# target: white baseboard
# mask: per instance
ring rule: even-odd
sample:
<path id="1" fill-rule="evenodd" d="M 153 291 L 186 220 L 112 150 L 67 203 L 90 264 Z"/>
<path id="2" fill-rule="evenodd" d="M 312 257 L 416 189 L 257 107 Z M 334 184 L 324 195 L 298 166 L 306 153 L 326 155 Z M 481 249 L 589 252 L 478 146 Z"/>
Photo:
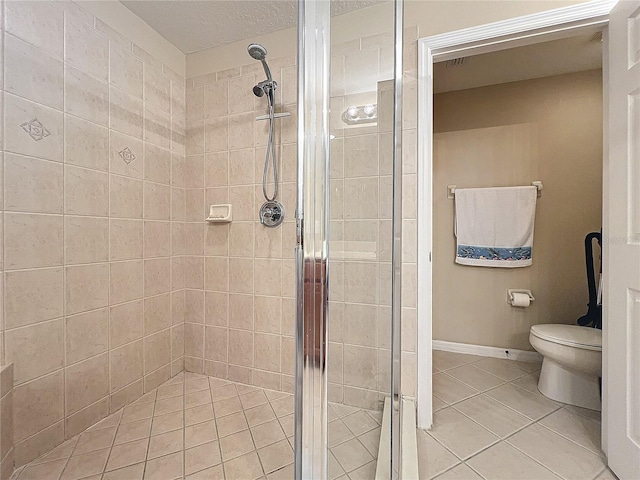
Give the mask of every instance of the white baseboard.
<path id="1" fill-rule="evenodd" d="M 497 358 L 514 360 L 532 362 L 541 362 L 543 358 L 538 352 L 485 346 L 479 345 L 433 340 L 432 345 L 433 350 L 437 350 L 474 355 Z"/>

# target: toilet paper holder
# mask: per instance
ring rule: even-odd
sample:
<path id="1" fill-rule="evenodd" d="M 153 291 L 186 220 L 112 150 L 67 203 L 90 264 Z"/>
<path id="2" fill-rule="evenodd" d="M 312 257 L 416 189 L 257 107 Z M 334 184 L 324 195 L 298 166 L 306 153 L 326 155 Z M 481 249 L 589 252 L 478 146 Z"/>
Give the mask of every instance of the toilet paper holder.
<path id="1" fill-rule="evenodd" d="M 508 289 L 507 292 L 507 302 L 509 305 L 513 305 L 514 298 L 514 294 L 523 294 L 528 295 L 529 298 L 531 302 L 535 301 L 535 298 L 532 293 L 531 290 L 525 289 Z"/>

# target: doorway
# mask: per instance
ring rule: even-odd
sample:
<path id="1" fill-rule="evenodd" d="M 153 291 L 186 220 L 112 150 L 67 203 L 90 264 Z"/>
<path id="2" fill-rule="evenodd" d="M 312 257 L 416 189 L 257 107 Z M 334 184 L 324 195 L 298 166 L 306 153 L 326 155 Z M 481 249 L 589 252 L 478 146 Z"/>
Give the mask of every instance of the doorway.
<path id="1" fill-rule="evenodd" d="M 432 262 L 434 213 L 433 206 L 433 169 L 434 129 L 433 125 L 434 63 L 447 62 L 453 66 L 461 58 L 507 50 L 561 39 L 580 34 L 591 34 L 606 27 L 611 3 L 599 2 L 586 5 L 566 8 L 442 35 L 419 39 L 419 121 L 422 126 L 418 144 L 420 161 L 418 165 L 418 236 L 420 240 L 418 247 L 418 289 L 423 293 L 418 300 L 418 427 L 429 428 L 432 423 L 433 402 L 432 361 L 433 266 Z M 497 356 L 499 349 L 493 351 L 482 351 L 482 355 Z"/>

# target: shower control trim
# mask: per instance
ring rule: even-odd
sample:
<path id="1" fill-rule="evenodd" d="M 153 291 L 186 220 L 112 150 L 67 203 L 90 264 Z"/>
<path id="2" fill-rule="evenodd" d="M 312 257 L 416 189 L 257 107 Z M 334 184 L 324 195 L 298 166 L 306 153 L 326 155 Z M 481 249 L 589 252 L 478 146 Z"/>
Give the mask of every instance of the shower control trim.
<path id="1" fill-rule="evenodd" d="M 285 208 L 280 202 L 276 201 L 267 201 L 261 206 L 259 214 L 260 218 L 260 222 L 265 226 L 271 228 L 279 226 L 283 221 L 285 217 Z"/>

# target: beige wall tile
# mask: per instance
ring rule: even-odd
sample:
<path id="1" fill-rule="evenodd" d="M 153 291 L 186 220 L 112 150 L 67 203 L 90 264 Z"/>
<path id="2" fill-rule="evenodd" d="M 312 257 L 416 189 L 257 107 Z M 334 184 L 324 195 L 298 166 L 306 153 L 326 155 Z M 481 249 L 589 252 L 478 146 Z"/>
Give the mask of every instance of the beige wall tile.
<path id="1" fill-rule="evenodd" d="M 143 220 L 110 219 L 110 260 L 122 260 L 142 258 L 143 254 Z"/>
<path id="2" fill-rule="evenodd" d="M 114 173 L 130 177 L 141 179 L 143 175 L 143 168 L 144 164 L 143 155 L 143 143 L 141 139 L 111 130 L 110 133 L 110 173 Z"/>
<path id="3" fill-rule="evenodd" d="M 144 260 L 144 295 L 147 296 L 156 295 L 162 293 L 170 292 L 171 288 L 170 276 L 171 268 L 171 262 L 169 258 L 158 258 L 158 259 Z"/>
<path id="4" fill-rule="evenodd" d="M 171 120 L 170 115 L 153 109 L 146 105 L 145 109 L 144 128 L 144 136 L 145 140 L 159 146 L 166 148 L 171 148 L 172 143 L 171 126 Z"/>
<path id="5" fill-rule="evenodd" d="M 65 438 L 69 439 L 85 430 L 102 419 L 108 416 L 109 412 L 109 397 L 104 397 L 104 398 L 93 404 L 75 413 L 68 416 L 65 420 Z"/>
<path id="6" fill-rule="evenodd" d="M 254 289 L 254 260 L 246 258 L 231 258 L 229 261 L 229 291 L 235 293 L 253 293 Z M 206 275 L 209 275 L 208 270 Z"/>
<path id="7" fill-rule="evenodd" d="M 136 261 L 116 262 L 110 263 L 110 283 L 110 304 L 116 304 L 138 299 L 143 298 L 143 263 L 140 259 Z"/>
<path id="8" fill-rule="evenodd" d="M 200 86 L 189 86 L 186 90 L 186 121 L 202 120 L 204 116 L 204 88 L 201 84 Z M 224 104 L 224 110 L 226 113 L 226 101 Z M 220 116 L 219 114 L 214 116 Z"/>
<path id="9" fill-rule="evenodd" d="M 199 137 L 202 133 L 200 128 L 197 129 L 197 136 L 193 135 L 192 153 L 201 153 L 205 151 L 208 153 L 226 151 L 228 147 L 228 134 L 229 130 L 228 121 L 228 117 L 220 117 L 216 118 L 209 118 L 204 123 L 204 131 L 203 140 L 202 144 Z M 189 142 L 186 149 L 189 154 Z M 200 125 L 199 122 L 192 125 Z"/>
<path id="10" fill-rule="evenodd" d="M 170 220 L 170 204 L 171 198 L 169 186 L 150 182 L 144 182 L 144 219 L 161 220 Z"/>
<path id="11" fill-rule="evenodd" d="M 282 284 L 282 261 L 277 259 L 262 259 L 256 258 L 254 261 L 254 288 L 256 294 L 279 296 L 282 292 L 281 288 Z"/>
<path id="12" fill-rule="evenodd" d="M 214 327 L 206 326 L 205 331 L 204 358 L 210 360 L 221 362 L 227 362 L 228 360 L 227 352 L 228 346 L 228 329 L 221 327 Z"/>
<path id="13" fill-rule="evenodd" d="M 111 405 L 110 411 L 111 413 L 115 412 L 121 408 L 137 399 L 144 393 L 142 376 L 140 379 L 119 390 L 114 392 L 110 397 Z"/>
<path id="14" fill-rule="evenodd" d="M 185 283 L 185 288 L 204 288 L 204 259 L 201 257 L 186 256 L 184 259 Z M 225 275 L 222 271 L 221 275 Z"/>
<path id="15" fill-rule="evenodd" d="M 107 173 L 71 166 L 65 166 L 65 213 L 69 214 L 80 215 L 108 216 L 109 211 L 109 176 Z"/>
<path id="16" fill-rule="evenodd" d="M 63 66 L 60 60 L 46 54 L 37 48 L 11 35 L 7 34 L 4 41 L 4 63 L 5 69 L 4 90 L 62 111 L 63 89 Z"/>
<path id="17" fill-rule="evenodd" d="M 144 391 L 148 392 L 154 389 L 171 378 L 171 364 L 167 364 L 155 371 L 150 373 L 144 377 Z"/>
<path id="18" fill-rule="evenodd" d="M 64 410 L 64 394 L 63 375 L 62 370 L 42 377 L 14 388 L 14 438 L 17 443 L 55 423 L 63 418 Z"/>
<path id="19" fill-rule="evenodd" d="M 204 187 L 204 177 L 205 173 L 204 164 L 204 155 L 188 155 L 185 160 L 185 186 L 188 188 L 200 188 Z"/>
<path id="20" fill-rule="evenodd" d="M 4 157 L 4 206 L 6 210 L 14 210 L 24 212 L 51 213 L 62 213 L 62 164 L 6 153 Z"/>
<path id="21" fill-rule="evenodd" d="M 65 65 L 65 112 L 72 114 L 103 126 L 107 126 L 109 118 L 109 89 L 107 83 L 99 80 L 69 65 Z"/>
<path id="22" fill-rule="evenodd" d="M 238 294 L 229 294 L 229 327 L 234 328 L 248 330 L 253 330 L 254 306 L 254 295 Z"/>
<path id="23" fill-rule="evenodd" d="M 185 322 L 192 323 L 204 323 L 204 312 L 205 292 L 200 290 L 185 290 L 185 305 L 184 314 Z"/>
<path id="24" fill-rule="evenodd" d="M 139 139 L 143 139 L 143 128 L 144 116 L 142 99 L 136 97 L 116 88 L 110 87 L 110 126 L 112 129 Z M 138 160 L 142 160 L 141 156 Z"/>
<path id="25" fill-rule="evenodd" d="M 229 290 L 229 259 L 220 257 L 207 257 L 205 260 L 205 272 L 206 276 L 205 281 L 205 290 L 224 292 Z"/>
<path id="26" fill-rule="evenodd" d="M 110 214 L 112 217 L 135 218 L 142 218 L 143 208 L 143 182 L 139 180 L 124 177 L 117 175 L 110 175 Z"/>
<path id="27" fill-rule="evenodd" d="M 378 265 L 371 263 L 367 263 L 345 262 L 344 271 L 345 285 L 344 289 L 345 299 L 350 302 L 372 304 L 376 303 L 378 288 Z"/>
<path id="28" fill-rule="evenodd" d="M 84 217 L 67 217 L 65 219 L 65 262 L 69 264 L 105 262 L 109 260 L 109 220 L 106 218 Z"/>
<path id="29" fill-rule="evenodd" d="M 62 268 L 56 268 L 6 272 L 4 277 L 5 291 L 4 311 L 5 319 L 5 328 L 10 329 L 63 316 L 63 277 Z"/>
<path id="30" fill-rule="evenodd" d="M 175 326 L 171 328 L 171 347 L 172 359 L 176 359 L 181 358 L 184 354 L 184 324 L 180 324 Z"/>
<path id="31" fill-rule="evenodd" d="M 282 298 L 276 297 L 256 296 L 254 299 L 255 311 L 254 315 L 255 327 L 255 331 L 259 332 L 279 334 L 281 330 L 282 308 Z"/>
<path id="32" fill-rule="evenodd" d="M 223 326 L 228 326 L 229 310 L 229 296 L 227 293 L 213 292 L 206 291 L 205 294 L 205 322 L 208 325 Z"/>
<path id="33" fill-rule="evenodd" d="M 65 123 L 65 163 L 103 171 L 107 171 L 109 164 L 109 129 L 70 115 L 65 115 L 64 119 Z"/>
<path id="34" fill-rule="evenodd" d="M 66 314 L 72 314 L 77 313 L 107 306 L 109 299 L 109 264 L 96 264 L 92 265 L 74 266 L 65 268 L 65 284 Z"/>
<path id="35" fill-rule="evenodd" d="M 204 226 L 202 221 L 198 223 L 188 223 L 184 224 L 185 240 L 185 253 L 188 255 L 202 255 L 204 250 Z"/>
<path id="36" fill-rule="evenodd" d="M 109 391 L 109 367 L 108 354 L 105 353 L 80 362 L 65 368 L 65 411 L 67 415 L 75 412 L 107 396 Z"/>
<path id="37" fill-rule="evenodd" d="M 377 350 L 372 348 L 344 345 L 344 384 L 351 386 L 374 389 L 377 387 L 376 377 L 377 369 Z"/>
<path id="38" fill-rule="evenodd" d="M 63 114 L 59 111 L 50 108 L 43 105 L 34 103 L 10 94 L 4 93 L 4 147 L 5 151 L 62 162 L 63 158 Z"/>
<path id="39" fill-rule="evenodd" d="M 256 162 L 255 155 L 255 151 L 252 147 L 248 149 L 240 150 L 234 150 L 229 152 L 229 169 L 228 173 L 229 185 L 244 185 L 256 183 L 257 179 L 261 180 L 262 176 L 263 162 Z M 260 176 L 254 176 L 257 168 L 260 172 Z"/>
<path id="40" fill-rule="evenodd" d="M 144 88 L 144 95 L 145 103 L 154 109 L 167 113 L 171 113 L 171 84 L 170 79 L 163 74 L 157 67 L 151 65 L 146 61 L 143 66 Z"/>
<path id="41" fill-rule="evenodd" d="M 112 45 L 110 57 L 110 84 L 124 91 L 139 98 L 142 98 L 143 82 L 143 71 L 142 62 L 131 53 L 123 48 Z"/>
<path id="42" fill-rule="evenodd" d="M 209 224 L 205 226 L 205 239 L 204 250 L 205 256 L 227 256 L 229 251 L 229 243 L 230 225 L 222 224 Z"/>
<path id="43" fill-rule="evenodd" d="M 225 151 L 221 152 L 207 154 L 205 158 L 205 187 L 216 187 L 228 185 L 228 167 L 229 153 Z"/>
<path id="44" fill-rule="evenodd" d="M 200 324 L 185 323 L 184 330 L 184 337 L 185 355 L 195 357 L 202 358 L 204 350 L 204 325 Z"/>
<path id="45" fill-rule="evenodd" d="M 110 353 L 110 379 L 111 391 L 117 390 L 143 377 L 143 340 L 139 340 L 111 350 Z"/>
<path id="46" fill-rule="evenodd" d="M 69 62 L 81 70 L 106 81 L 108 77 L 109 45 L 108 39 L 93 29 L 92 26 L 82 22 L 74 21 L 68 18 L 65 24 L 65 60 Z"/>
<path id="47" fill-rule="evenodd" d="M 228 239 L 229 249 L 229 256 L 236 257 L 253 257 L 254 253 L 254 222 L 232 222 L 229 226 L 229 235 Z"/>
<path id="48" fill-rule="evenodd" d="M 171 252 L 171 225 L 169 222 L 151 221 L 144 221 L 144 258 L 155 257 L 170 256 Z"/>
<path id="49" fill-rule="evenodd" d="M 228 349 L 229 363 L 231 364 L 252 367 L 254 364 L 254 336 L 253 332 L 241 330 L 229 329 L 229 342 Z"/>
<path id="50" fill-rule="evenodd" d="M 254 221 L 257 217 L 257 212 L 255 208 L 256 201 L 255 198 L 255 194 L 257 187 L 255 188 L 251 186 L 235 186 L 229 188 L 229 201 L 233 206 L 233 214 L 234 220 L 247 220 Z"/>
<path id="51" fill-rule="evenodd" d="M 110 307 L 109 312 L 109 328 L 110 348 L 112 349 L 122 345 L 142 338 L 143 334 L 143 300 L 139 300 L 127 303 Z"/>
<path id="52" fill-rule="evenodd" d="M 144 336 L 149 335 L 168 328 L 172 325 L 171 316 L 171 294 L 163 294 L 157 296 L 146 298 L 144 301 Z"/>
<path id="53" fill-rule="evenodd" d="M 106 308 L 65 318 L 65 324 L 66 364 L 70 364 L 78 362 L 107 351 L 109 347 L 109 310 Z"/>
<path id="54" fill-rule="evenodd" d="M 46 453 L 64 441 L 64 422 L 60 421 L 41 431 L 35 435 L 15 445 L 15 462 L 16 466 L 21 466 Z"/>
<path id="55" fill-rule="evenodd" d="M 144 179 L 150 181 L 167 185 L 171 183 L 171 151 L 159 147 L 149 143 L 145 143 L 144 148 Z"/>
<path id="56" fill-rule="evenodd" d="M 169 329 L 159 332 L 144 338 L 144 361 L 145 373 L 153 372 L 155 370 L 167 364 L 171 361 L 171 333 Z"/>
<path id="57" fill-rule="evenodd" d="M 228 116 L 229 124 L 228 136 L 229 140 L 228 145 L 230 150 L 235 150 L 254 147 L 254 132 L 255 114 L 252 112 Z M 247 97 L 251 98 L 248 94 Z"/>
<path id="58" fill-rule="evenodd" d="M 62 264 L 63 228 L 63 216 L 57 216 L 15 213 L 4 213 L 4 230 L 5 234 L 4 245 L 4 266 L 8 269 L 55 266 Z"/>
<path id="59" fill-rule="evenodd" d="M 62 58 L 63 46 L 63 11 L 59 5 L 42 2 L 23 4 L 17 3 L 6 6 L 5 19 L 6 31 L 15 35 L 46 51 L 57 58 Z"/>
<path id="60" fill-rule="evenodd" d="M 187 188 L 185 191 L 185 220 L 189 222 L 201 222 L 204 217 L 208 216 L 209 213 L 205 207 L 205 193 L 203 188 Z"/>
<path id="61" fill-rule="evenodd" d="M 260 333 L 255 333 L 254 338 L 254 359 L 255 365 L 262 369 L 275 372 L 280 372 L 280 359 L 281 355 L 280 336 Z"/>

